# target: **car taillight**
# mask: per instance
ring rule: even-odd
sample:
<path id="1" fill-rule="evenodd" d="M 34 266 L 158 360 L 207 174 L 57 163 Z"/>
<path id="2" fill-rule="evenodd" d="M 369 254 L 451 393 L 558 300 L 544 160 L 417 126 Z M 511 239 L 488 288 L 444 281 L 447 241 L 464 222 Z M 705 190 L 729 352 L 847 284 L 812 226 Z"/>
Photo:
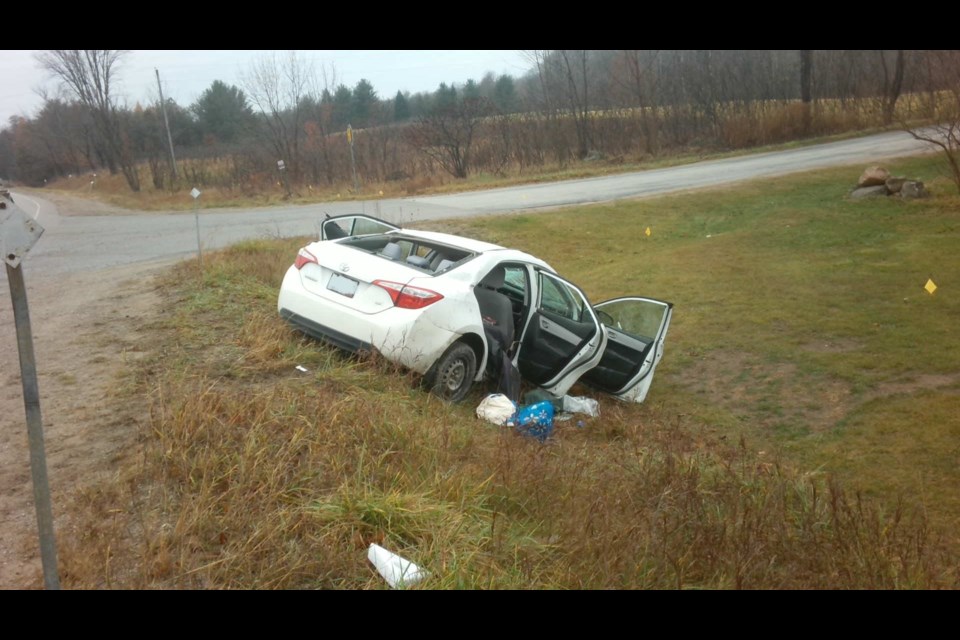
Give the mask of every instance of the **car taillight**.
<path id="1" fill-rule="evenodd" d="M 396 308 L 397 307 L 408 309 L 421 309 L 442 299 L 442 295 L 434 291 L 390 281 L 376 280 L 371 283 L 382 288 L 388 293 Z"/>
<path id="2" fill-rule="evenodd" d="M 318 264 L 318 259 L 312 253 L 305 249 L 300 249 L 295 259 L 294 266 L 299 270 L 309 263 Z"/>

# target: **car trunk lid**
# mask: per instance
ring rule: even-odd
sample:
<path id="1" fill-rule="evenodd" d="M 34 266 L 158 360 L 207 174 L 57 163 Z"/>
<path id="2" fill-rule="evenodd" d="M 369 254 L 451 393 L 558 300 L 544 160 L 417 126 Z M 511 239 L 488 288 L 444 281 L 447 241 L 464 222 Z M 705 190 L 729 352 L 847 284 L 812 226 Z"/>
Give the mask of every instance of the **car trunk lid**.
<path id="1" fill-rule="evenodd" d="M 395 301 L 403 286 L 424 273 L 400 261 L 339 243 L 326 242 L 313 244 L 300 250 L 297 260 L 302 285 L 307 291 L 328 301 L 368 314 L 378 313 L 395 306 Z"/>

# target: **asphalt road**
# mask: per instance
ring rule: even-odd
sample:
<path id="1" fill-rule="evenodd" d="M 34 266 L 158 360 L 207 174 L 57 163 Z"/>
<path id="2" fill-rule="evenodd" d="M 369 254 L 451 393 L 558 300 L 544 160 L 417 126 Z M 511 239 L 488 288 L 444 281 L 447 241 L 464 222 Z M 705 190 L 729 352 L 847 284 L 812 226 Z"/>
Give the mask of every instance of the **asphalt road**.
<path id="1" fill-rule="evenodd" d="M 220 248 L 246 238 L 316 234 L 322 215 L 362 212 L 407 225 L 424 220 L 562 207 L 570 205 L 655 196 L 685 190 L 708 187 L 838 165 L 878 163 L 887 158 L 931 151 L 930 145 L 917 141 L 905 132 L 893 132 L 839 142 L 604 177 L 528 185 L 448 195 L 247 209 L 202 210 L 199 215 L 201 241 L 205 249 Z M 13 193 L 17 204 L 42 224 L 46 231 L 25 261 L 25 271 L 50 276 L 117 266 L 177 259 L 195 255 L 197 242 L 194 213 L 132 213 L 128 215 L 88 216 L 60 215 L 55 206 L 37 194 L 43 192 Z M 0 269 L 0 280 L 5 280 L 5 273 Z"/>

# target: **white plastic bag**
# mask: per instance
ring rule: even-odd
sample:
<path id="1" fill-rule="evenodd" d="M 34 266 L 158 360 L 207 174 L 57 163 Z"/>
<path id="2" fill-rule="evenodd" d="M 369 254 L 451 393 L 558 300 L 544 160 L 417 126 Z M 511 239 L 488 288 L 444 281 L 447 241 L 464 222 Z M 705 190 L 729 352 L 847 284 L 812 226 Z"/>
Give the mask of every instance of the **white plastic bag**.
<path id="1" fill-rule="evenodd" d="M 599 416 L 599 405 L 597 400 L 585 397 L 570 396 L 564 396 L 562 405 L 563 411 L 575 413 L 582 413 L 594 417 Z"/>
<path id="2" fill-rule="evenodd" d="M 477 408 L 476 412 L 478 417 L 498 426 L 502 426 L 506 424 L 516 412 L 516 407 L 512 401 L 504 394 L 491 394 L 486 397 Z"/>

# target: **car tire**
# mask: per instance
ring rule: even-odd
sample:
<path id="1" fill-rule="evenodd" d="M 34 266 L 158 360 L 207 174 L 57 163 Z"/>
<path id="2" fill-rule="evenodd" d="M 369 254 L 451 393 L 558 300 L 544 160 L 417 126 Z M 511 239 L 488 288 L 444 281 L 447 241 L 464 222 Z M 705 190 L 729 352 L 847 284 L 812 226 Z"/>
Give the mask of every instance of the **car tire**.
<path id="1" fill-rule="evenodd" d="M 426 377 L 426 383 L 431 393 L 449 402 L 457 403 L 463 400 L 469 392 L 477 371 L 477 359 L 474 350 L 468 345 L 462 342 L 456 342 L 450 346 L 431 368 Z"/>

